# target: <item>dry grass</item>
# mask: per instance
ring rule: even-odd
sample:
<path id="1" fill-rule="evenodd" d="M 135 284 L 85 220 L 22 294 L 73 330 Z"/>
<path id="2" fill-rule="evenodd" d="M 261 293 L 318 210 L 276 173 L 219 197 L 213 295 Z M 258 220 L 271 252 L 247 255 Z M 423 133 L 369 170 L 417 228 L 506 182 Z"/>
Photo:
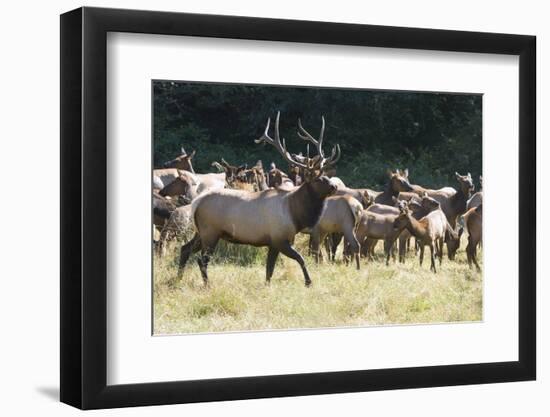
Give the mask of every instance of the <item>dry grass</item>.
<path id="1" fill-rule="evenodd" d="M 312 288 L 305 288 L 301 271 L 297 263 L 283 256 L 279 258 L 271 285 L 265 285 L 265 259 L 267 250 L 227 244 L 219 244 L 216 257 L 209 266 L 210 286 L 204 289 L 198 266 L 192 256 L 181 280 L 176 280 L 178 247 L 171 245 L 165 258 L 154 258 L 154 333 L 159 334 L 328 327 L 472 321 L 482 320 L 482 275 L 467 266 L 463 241 L 456 260 L 452 262 L 445 258 L 437 275 L 429 271 L 429 255 L 421 268 L 411 251 L 405 264 L 394 263 L 386 267 L 382 259 L 368 263 L 363 259 L 360 272 L 342 263 L 316 265 L 311 258 L 306 259 L 313 282 Z M 297 244 L 300 253 L 305 254 L 306 236 L 299 236 Z M 482 261 L 482 253 L 477 256 Z"/>

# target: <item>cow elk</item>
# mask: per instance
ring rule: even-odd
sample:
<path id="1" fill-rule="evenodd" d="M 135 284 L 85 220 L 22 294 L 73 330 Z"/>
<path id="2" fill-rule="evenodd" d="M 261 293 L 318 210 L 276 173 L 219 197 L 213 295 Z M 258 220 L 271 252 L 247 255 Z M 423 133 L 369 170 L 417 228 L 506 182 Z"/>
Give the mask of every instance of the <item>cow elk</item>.
<path id="1" fill-rule="evenodd" d="M 331 234 L 343 235 L 349 247 L 349 252 L 356 262 L 356 268 L 360 270 L 359 256 L 360 250 L 360 246 L 355 234 L 355 230 L 361 215 L 363 208 L 360 202 L 352 197 L 346 196 L 333 196 L 325 199 L 325 207 L 318 222 L 311 231 L 311 248 L 318 263 L 321 252 L 321 243 Z"/>
<path id="2" fill-rule="evenodd" d="M 477 247 L 482 240 L 482 203 L 479 206 L 472 208 L 463 216 L 465 225 L 468 233 L 468 243 L 466 249 L 467 258 L 470 269 L 473 262 L 478 272 L 481 270 L 477 260 Z"/>
<path id="3" fill-rule="evenodd" d="M 414 191 L 406 176 L 399 170 L 394 171 L 388 170 L 388 182 L 383 192 L 377 195 L 374 202 L 379 204 L 383 204 L 393 206 L 394 202 L 393 197 L 397 198 L 400 192 L 407 192 Z"/>
<path id="4" fill-rule="evenodd" d="M 389 214 L 379 214 L 368 209 L 363 211 L 356 231 L 357 238 L 363 249 L 364 254 L 372 260 L 374 248 L 378 240 L 384 240 L 384 252 L 386 259 L 386 265 L 389 265 L 389 261 L 394 243 L 399 235 L 401 231 L 394 228 L 394 222 L 399 213 Z M 407 202 L 403 202 L 403 207 L 407 206 Z"/>
<path id="5" fill-rule="evenodd" d="M 468 200 L 467 205 L 467 210 L 469 210 L 478 206 L 482 204 L 483 198 L 483 193 L 482 189 L 479 189 L 481 190 L 477 192 Z M 482 187 L 482 176 L 479 177 L 480 184 L 480 188 L 483 188 Z"/>
<path id="6" fill-rule="evenodd" d="M 181 154 L 174 159 L 164 163 L 163 168 L 172 168 L 189 171 L 189 172 L 194 173 L 194 170 L 192 164 L 192 160 L 195 154 L 195 149 L 191 154 L 187 154 L 184 148 L 181 146 Z"/>
<path id="7" fill-rule="evenodd" d="M 292 191 L 273 189 L 251 193 L 235 190 L 215 190 L 200 196 L 192 202 L 192 215 L 196 230 L 195 236 L 181 248 L 179 266 L 180 276 L 191 254 L 200 250 L 198 263 L 204 283 L 208 284 L 207 266 L 219 239 L 235 243 L 268 247 L 266 267 L 266 283 L 270 282 L 278 255 L 281 253 L 294 260 L 301 266 L 306 287 L 311 285 L 311 280 L 303 258 L 292 246 L 297 233 L 316 224 L 322 213 L 325 199 L 335 192 L 336 188 L 327 176 L 322 175 L 323 171 L 337 161 L 340 156 L 339 145 L 335 146 L 330 157 L 325 157 L 322 149 L 324 130 L 324 122 L 318 141 L 312 137 L 307 139 L 317 147 L 317 156 L 308 159 L 303 163 L 295 160 L 287 150 L 285 140 L 280 138 L 279 127 L 280 112 L 278 112 L 275 123 L 274 138 L 269 136 L 270 119 L 268 119 L 264 134 L 254 142 L 271 144 L 287 162 L 303 168 L 306 174 L 304 183 Z"/>

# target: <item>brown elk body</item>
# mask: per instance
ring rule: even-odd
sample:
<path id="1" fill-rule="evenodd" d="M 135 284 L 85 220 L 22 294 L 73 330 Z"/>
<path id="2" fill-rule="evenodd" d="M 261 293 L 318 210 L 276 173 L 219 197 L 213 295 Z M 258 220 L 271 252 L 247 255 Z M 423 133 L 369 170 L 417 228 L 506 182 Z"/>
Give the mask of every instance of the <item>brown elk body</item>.
<path id="1" fill-rule="evenodd" d="M 339 187 L 336 192 L 335 195 L 345 196 L 349 196 L 355 199 L 360 202 L 365 209 L 371 205 L 375 199 L 370 195 L 369 190 L 365 189 L 356 189 L 345 187 Z"/>
<path id="2" fill-rule="evenodd" d="M 192 215 L 196 229 L 196 233 L 192 240 L 183 246 L 180 253 L 180 274 L 192 253 L 201 250 L 201 255 L 198 262 L 204 284 L 208 284 L 207 265 L 218 241 L 222 239 L 234 243 L 268 247 L 266 267 L 266 281 L 270 282 L 278 255 L 282 253 L 298 262 L 302 270 L 306 287 L 312 283 L 303 258 L 292 246 L 297 233 L 306 228 L 311 228 L 317 223 L 324 205 L 324 200 L 337 190 L 328 177 L 320 175 L 324 168 L 339 160 L 340 152 L 338 144 L 329 158 L 325 158 L 322 149 L 324 129 L 324 118 L 320 136 L 318 141 L 311 138 L 318 151 L 318 156 L 303 164 L 293 159 L 279 135 L 279 112 L 275 124 L 275 139 L 269 136 L 269 119 L 263 135 L 255 143 L 267 143 L 273 146 L 289 163 L 298 165 L 307 170 L 306 182 L 292 191 L 273 189 L 252 193 L 234 190 L 216 190 L 200 196 L 192 202 Z"/>
<path id="3" fill-rule="evenodd" d="M 394 221 L 397 217 L 397 214 L 379 214 L 368 210 L 364 210 L 361 215 L 356 231 L 356 235 L 360 245 L 364 248 L 363 252 L 371 259 L 376 242 L 379 240 L 384 240 L 384 252 L 386 259 L 386 265 L 389 265 L 389 259 L 392 253 L 392 248 L 395 241 L 399 235 L 400 231 L 395 230 L 393 226 Z"/>
<path id="4" fill-rule="evenodd" d="M 359 258 L 360 246 L 355 234 L 355 230 L 359 220 L 363 208 L 360 202 L 349 196 L 333 196 L 325 199 L 325 206 L 318 222 L 313 228 L 311 232 L 311 248 L 318 263 L 321 252 L 321 242 L 324 242 L 328 235 L 333 234 L 343 235 L 349 245 L 349 253 L 355 258 L 357 270 L 360 268 Z"/>
<path id="5" fill-rule="evenodd" d="M 466 248 L 466 252 L 469 266 L 471 267 L 473 263 L 478 271 L 481 271 L 477 259 L 477 247 L 482 240 L 482 203 L 479 206 L 472 208 L 463 216 L 465 225 L 468 233 L 468 243 Z"/>

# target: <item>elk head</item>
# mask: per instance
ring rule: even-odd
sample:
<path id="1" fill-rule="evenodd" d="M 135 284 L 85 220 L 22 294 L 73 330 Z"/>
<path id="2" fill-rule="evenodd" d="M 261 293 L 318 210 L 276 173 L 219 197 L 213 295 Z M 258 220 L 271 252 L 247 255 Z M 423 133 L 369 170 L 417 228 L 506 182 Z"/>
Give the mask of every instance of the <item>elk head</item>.
<path id="1" fill-rule="evenodd" d="M 445 241 L 447 245 L 447 251 L 449 260 L 454 260 L 457 252 L 460 246 L 460 240 L 464 230 L 463 227 L 459 227 L 458 232 L 454 232 L 447 231 L 445 235 Z"/>
<path id="2" fill-rule="evenodd" d="M 470 173 L 467 173 L 467 175 L 461 175 L 456 172 L 455 173 L 456 178 L 460 185 L 460 187 L 463 193 L 466 197 L 467 198 L 469 198 L 471 194 L 475 189 L 472 178 Z"/>
<path id="3" fill-rule="evenodd" d="M 188 171 L 194 174 L 194 170 L 192 164 L 192 159 L 197 151 L 193 150 L 191 154 L 187 154 L 184 148 L 181 146 L 181 154 L 174 159 L 163 164 L 164 168 L 174 168 Z"/>
<path id="4" fill-rule="evenodd" d="M 398 170 L 393 171 L 388 169 L 389 182 L 389 186 L 393 193 L 406 192 L 414 191 L 408 180 L 408 170 L 402 171 Z"/>
<path id="5" fill-rule="evenodd" d="M 226 180 L 229 185 L 231 185 L 238 180 L 241 173 L 247 169 L 247 165 L 245 164 L 239 166 L 235 166 L 230 164 L 222 158 L 220 163 L 216 162 L 216 161 L 211 164 L 224 171 L 226 175 Z"/>
<path id="6" fill-rule="evenodd" d="M 267 186 L 275 188 L 283 184 L 288 177 L 285 173 L 278 169 L 274 163 L 272 162 L 269 170 L 267 176 Z"/>
<path id="7" fill-rule="evenodd" d="M 404 201 L 402 202 L 406 203 L 404 205 L 399 207 L 400 212 L 398 216 L 394 219 L 393 226 L 394 230 L 401 230 L 405 228 L 411 221 L 411 212 L 408 206 L 408 202 Z"/>
<path id="8" fill-rule="evenodd" d="M 187 197 L 190 193 L 192 187 L 193 181 L 188 174 L 188 173 L 182 170 L 183 171 L 178 171 L 180 175 L 158 192 L 162 197 L 183 196 Z"/>
<path id="9" fill-rule="evenodd" d="M 440 208 L 440 203 L 436 200 L 428 196 L 428 195 L 425 191 L 422 196 L 421 203 L 422 208 L 426 211 L 429 212 Z"/>
<path id="10" fill-rule="evenodd" d="M 373 205 L 375 200 L 373 196 L 369 194 L 369 192 L 365 190 L 361 193 L 362 199 L 361 203 L 363 207 L 363 209 L 366 209 L 372 205 Z"/>
<path id="11" fill-rule="evenodd" d="M 312 190 L 318 197 L 323 198 L 336 192 L 336 186 L 332 183 L 328 177 L 324 176 L 324 170 L 329 168 L 335 164 L 340 157 L 340 149 L 339 145 L 334 146 L 330 157 L 326 158 L 323 151 L 322 146 L 324 136 L 325 124 L 324 117 L 322 117 L 322 124 L 321 131 L 318 141 L 301 126 L 300 120 L 298 123 L 300 129 L 299 136 L 303 139 L 313 144 L 317 150 L 317 155 L 313 157 L 309 157 L 309 145 L 307 155 L 308 156 L 300 158 L 296 155 L 292 155 L 287 151 L 285 139 L 280 139 L 279 129 L 280 111 L 277 115 L 274 128 L 275 138 L 269 136 L 270 119 L 268 119 L 264 134 L 254 142 L 258 144 L 263 143 L 267 143 L 273 146 L 290 165 L 300 168 L 304 173 L 304 185 L 309 184 Z"/>

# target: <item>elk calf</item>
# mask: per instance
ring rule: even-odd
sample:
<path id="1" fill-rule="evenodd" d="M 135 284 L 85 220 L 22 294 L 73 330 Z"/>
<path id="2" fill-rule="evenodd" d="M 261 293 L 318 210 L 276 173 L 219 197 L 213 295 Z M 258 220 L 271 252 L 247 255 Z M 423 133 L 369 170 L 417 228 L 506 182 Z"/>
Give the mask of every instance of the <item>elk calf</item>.
<path id="1" fill-rule="evenodd" d="M 406 228 L 417 240 L 420 245 L 420 266 L 423 263 L 424 249 L 426 245 L 430 248 L 431 263 L 430 268 L 436 274 L 435 255 L 439 257 L 440 266 L 442 262 L 443 243 L 447 232 L 454 233 L 447 221 L 444 213 L 439 209 L 434 210 L 424 217 L 419 220 L 415 219 L 409 209 L 405 207 L 394 221 L 393 228 L 399 232 Z"/>
<path id="2" fill-rule="evenodd" d="M 389 259 L 392 254 L 392 248 L 401 230 L 395 230 L 393 226 L 394 222 L 398 214 L 379 214 L 368 210 L 364 210 L 361 215 L 356 231 L 356 235 L 360 245 L 366 247 L 366 253 L 369 259 L 372 259 L 373 249 L 378 239 L 384 240 L 384 251 L 386 258 L 386 265 L 389 265 Z"/>

